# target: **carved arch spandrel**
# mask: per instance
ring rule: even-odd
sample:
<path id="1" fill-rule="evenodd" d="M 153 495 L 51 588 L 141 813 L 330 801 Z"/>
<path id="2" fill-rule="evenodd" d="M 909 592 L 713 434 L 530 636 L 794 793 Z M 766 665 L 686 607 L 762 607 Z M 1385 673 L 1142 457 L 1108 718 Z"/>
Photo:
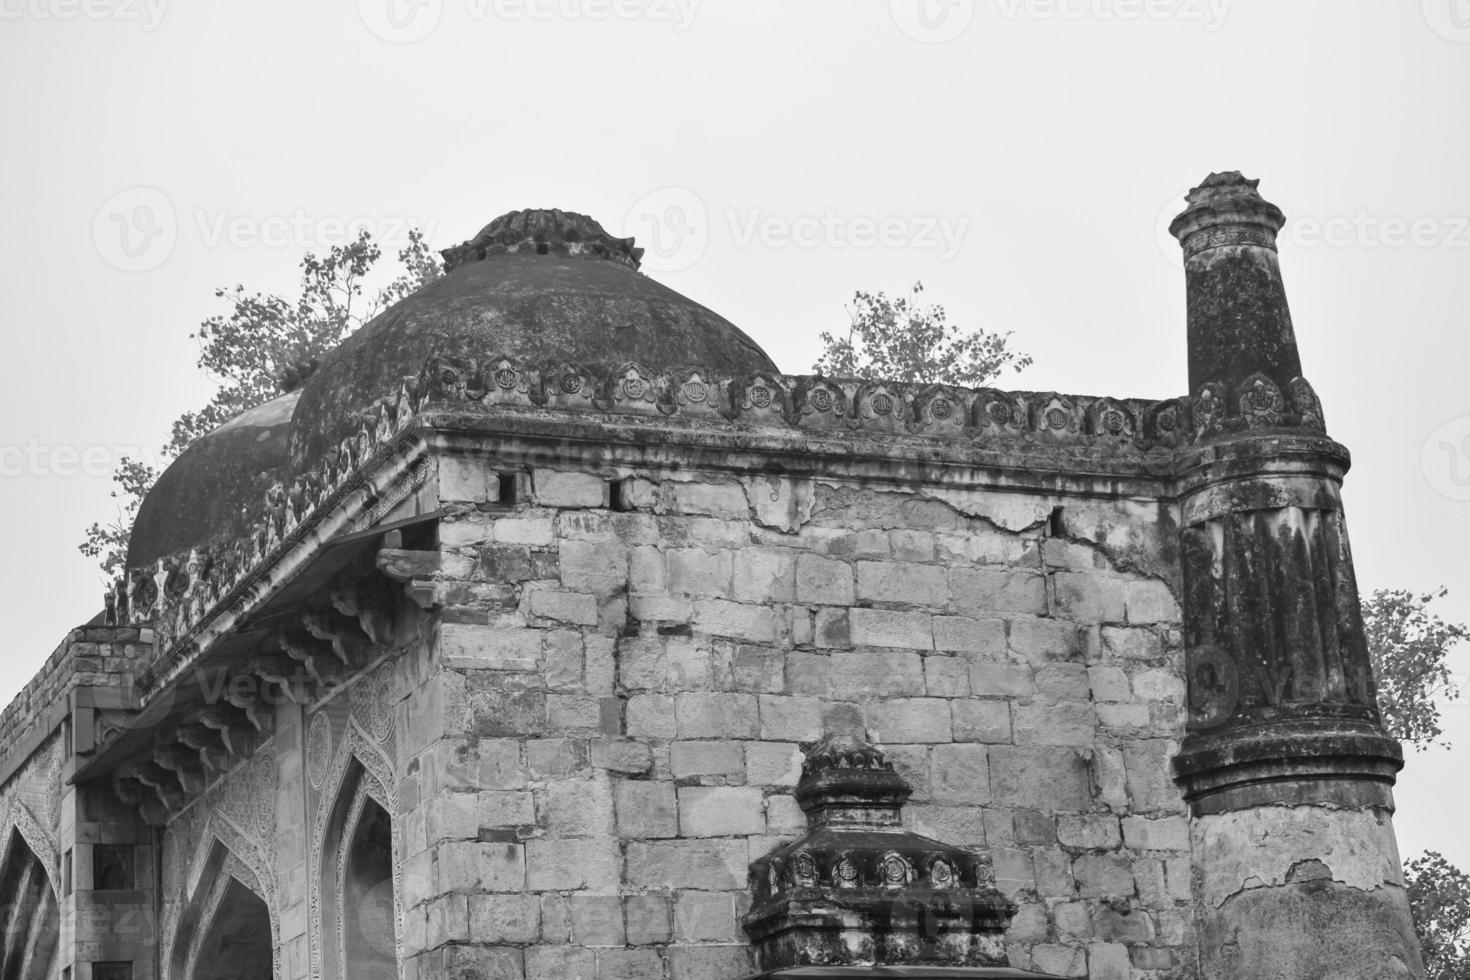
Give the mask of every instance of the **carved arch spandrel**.
<path id="1" fill-rule="evenodd" d="M 340 942 L 340 903 L 343 887 L 337 869 L 343 865 L 342 853 L 368 798 L 374 801 L 388 814 L 391 823 L 394 917 L 398 937 L 404 933 L 404 911 L 402 903 L 403 840 L 398 813 L 394 767 L 387 755 L 355 719 L 347 718 L 313 815 L 310 853 L 309 892 L 311 973 L 313 980 L 322 980 L 331 965 L 339 967 L 345 957 Z M 401 955 L 396 965 L 399 978 L 405 976 Z M 332 894 L 324 894 L 324 879 L 330 879 Z M 330 942 L 332 956 L 325 955 Z M 331 980 L 344 980 L 333 973 Z"/>
<path id="2" fill-rule="evenodd" d="M 18 834 L 38 860 L 45 871 L 53 892 L 59 892 L 59 850 L 53 837 L 45 831 L 41 824 L 20 799 L 11 796 L 0 813 L 0 865 L 9 858 L 11 841 Z"/>
<path id="3" fill-rule="evenodd" d="M 0 826 L 0 969 L 5 976 L 22 980 L 45 980 L 56 958 L 60 928 L 59 882 L 53 862 L 48 868 L 41 844 L 46 839 L 25 805 L 13 797 L 7 804 L 3 822 Z"/>
<path id="4" fill-rule="evenodd" d="M 214 924 L 213 920 L 232 882 L 236 882 L 262 901 L 266 908 L 271 931 L 272 971 L 276 980 L 282 980 L 280 921 L 273 878 L 257 867 L 258 861 L 247 860 L 235 848 L 242 842 L 237 838 L 233 846 L 225 838 L 235 836 L 233 829 L 219 821 L 207 820 L 202 836 L 203 846 L 197 850 L 195 861 L 199 866 L 190 868 L 187 877 L 193 885 L 176 905 L 177 911 L 165 928 L 160 960 L 163 965 L 165 980 L 188 980 L 195 975 L 198 955 Z"/>

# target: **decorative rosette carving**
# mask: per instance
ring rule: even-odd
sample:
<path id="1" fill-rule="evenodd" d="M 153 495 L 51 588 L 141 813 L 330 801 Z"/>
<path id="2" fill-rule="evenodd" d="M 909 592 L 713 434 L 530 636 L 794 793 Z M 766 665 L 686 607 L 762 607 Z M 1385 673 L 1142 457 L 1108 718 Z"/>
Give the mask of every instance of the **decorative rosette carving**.
<path id="1" fill-rule="evenodd" d="M 1183 444 L 1188 433 L 1188 402 L 1184 399 L 1173 399 L 1155 403 L 1149 407 L 1145 419 L 1145 437 L 1155 444 L 1172 448 Z"/>
<path id="2" fill-rule="evenodd" d="M 1305 378 L 1297 377 L 1290 382 L 1288 386 L 1292 407 L 1299 419 L 1302 427 L 1325 433 L 1325 421 L 1320 401 L 1312 386 Z"/>
<path id="3" fill-rule="evenodd" d="M 897 888 L 908 884 L 912 877 L 912 867 L 902 855 L 895 851 L 890 851 L 881 858 L 879 866 L 881 882 L 884 887 Z"/>
<path id="4" fill-rule="evenodd" d="M 313 790 L 321 790 L 332 758 L 333 746 L 331 720 L 326 712 L 320 712 L 313 717 L 308 729 L 308 736 L 306 740 L 306 765 L 308 779 Z"/>
<path id="5" fill-rule="evenodd" d="M 394 727 L 393 706 L 393 680 L 392 665 L 389 661 L 360 679 L 353 685 L 349 699 L 352 718 L 376 741 L 383 743 L 392 732 Z"/>
<path id="6" fill-rule="evenodd" d="M 1060 439 L 1075 435 L 1081 431 L 1080 414 L 1075 403 L 1070 398 L 1054 393 L 1041 394 L 1032 405 L 1031 416 L 1031 426 L 1033 434 L 1037 438 Z"/>
<path id="7" fill-rule="evenodd" d="M 534 403 L 540 392 L 542 383 L 539 370 L 502 355 L 483 362 L 478 373 L 479 379 L 478 387 L 484 391 L 483 401 L 488 404 L 507 404 L 528 406 Z"/>
<path id="8" fill-rule="evenodd" d="M 1136 439 L 1139 435 L 1137 422 L 1133 414 L 1126 406 L 1111 398 L 1101 398 L 1094 401 L 1087 410 L 1087 433 L 1102 442 L 1127 443 Z"/>
<path id="9" fill-rule="evenodd" d="M 1285 419 L 1286 406 L 1284 397 L 1279 387 L 1264 374 L 1256 373 L 1245 379 L 1238 388 L 1237 397 L 1240 418 L 1246 428 L 1275 427 L 1282 425 Z"/>
<path id="10" fill-rule="evenodd" d="M 627 362 L 609 374 L 603 386 L 603 401 L 611 409 L 642 414 L 659 413 L 667 380 L 634 362 Z"/>
<path id="11" fill-rule="evenodd" d="M 718 418 L 726 414 L 723 398 L 724 390 L 722 384 L 712 378 L 706 370 L 700 367 L 688 367 L 673 373 L 670 381 L 669 392 L 675 410 L 680 416 Z"/>
<path id="12" fill-rule="evenodd" d="M 439 355 L 430 358 L 424 371 L 426 395 L 429 401 L 461 401 L 471 397 L 470 392 L 472 388 L 479 390 L 474 363 L 466 359 Z"/>
<path id="13" fill-rule="evenodd" d="M 988 438 L 1020 436 L 1025 429 L 1026 414 L 1014 394 L 987 388 L 983 388 L 977 391 L 972 407 L 973 423 L 980 434 Z"/>
<path id="14" fill-rule="evenodd" d="M 915 417 L 914 431 L 934 437 L 957 437 L 964 433 L 969 415 L 969 396 L 964 390 L 945 385 L 931 385 L 923 388 L 912 398 Z"/>
<path id="15" fill-rule="evenodd" d="M 739 417 L 744 421 L 784 423 L 787 411 L 788 389 L 780 376 L 764 372 L 755 372 L 733 382 L 730 387 L 732 406 Z"/>
<path id="16" fill-rule="evenodd" d="M 841 427 L 849 415 L 848 396 L 843 387 L 835 381 L 818 375 L 799 379 L 793 395 L 794 408 L 800 424 L 807 424 L 817 427 Z"/>
<path id="17" fill-rule="evenodd" d="M 585 366 L 569 362 L 560 362 L 543 368 L 541 372 L 544 401 L 547 406 L 560 409 L 586 410 L 595 408 L 594 401 L 599 382 L 594 372 Z"/>
<path id="18" fill-rule="evenodd" d="M 1195 441 L 1219 435 L 1224 429 L 1227 409 L 1223 385 L 1213 382 L 1202 385 L 1192 402 L 1191 411 Z"/>
<path id="19" fill-rule="evenodd" d="M 794 887 L 810 887 L 816 884 L 818 877 L 818 870 L 816 862 L 811 854 L 803 851 L 796 854 L 790 861 L 791 882 Z"/>
<path id="20" fill-rule="evenodd" d="M 854 410 L 849 417 L 849 424 L 876 431 L 903 432 L 909 428 L 910 413 L 908 392 L 899 384 L 882 381 L 866 381 L 857 385 L 853 399 Z"/>

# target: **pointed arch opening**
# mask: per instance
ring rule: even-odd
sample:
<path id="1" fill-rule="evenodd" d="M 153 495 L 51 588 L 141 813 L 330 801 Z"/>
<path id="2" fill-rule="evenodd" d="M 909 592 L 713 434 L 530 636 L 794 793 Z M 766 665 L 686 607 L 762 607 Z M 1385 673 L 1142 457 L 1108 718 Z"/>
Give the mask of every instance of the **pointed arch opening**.
<path id="1" fill-rule="evenodd" d="M 217 839 L 211 849 L 179 923 L 167 969 L 170 980 L 269 980 L 273 977 L 276 943 L 271 911 L 252 872 Z"/>
<path id="2" fill-rule="evenodd" d="M 273 962 L 269 911 L 265 902 L 237 880 L 230 877 L 208 930 L 200 944 L 191 980 L 272 980 Z"/>
<path id="3" fill-rule="evenodd" d="M 398 950 L 400 916 L 395 875 L 395 845 L 391 803 L 381 782 L 354 758 L 347 769 L 323 839 L 319 878 L 323 964 L 322 976 L 331 980 L 395 980 L 400 976 Z"/>
<path id="4" fill-rule="evenodd" d="M 0 942 L 0 977 L 4 980 L 43 980 L 51 974 L 60 930 L 60 908 L 55 887 L 44 864 L 17 828 L 12 828 L 0 859 L 0 927 L 4 927 Z"/>

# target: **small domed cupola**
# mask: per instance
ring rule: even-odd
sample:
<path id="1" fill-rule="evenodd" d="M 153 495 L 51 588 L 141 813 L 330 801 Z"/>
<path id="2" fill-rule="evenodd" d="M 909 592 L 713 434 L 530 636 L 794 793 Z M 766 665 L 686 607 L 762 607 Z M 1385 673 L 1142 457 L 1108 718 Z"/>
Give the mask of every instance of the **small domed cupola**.
<path id="1" fill-rule="evenodd" d="M 804 967 L 924 967 L 944 969 L 944 976 L 995 976 L 989 969 L 1005 966 L 1004 932 L 1018 909 L 995 886 L 989 860 L 983 856 L 903 829 L 902 809 L 912 790 L 876 747 L 854 736 L 833 736 L 808 751 L 794 795 L 807 816 L 808 833 L 750 864 L 749 886 L 753 905 L 743 921 L 764 976 L 784 976 L 783 970 Z M 856 969 L 841 976 L 863 975 Z"/>

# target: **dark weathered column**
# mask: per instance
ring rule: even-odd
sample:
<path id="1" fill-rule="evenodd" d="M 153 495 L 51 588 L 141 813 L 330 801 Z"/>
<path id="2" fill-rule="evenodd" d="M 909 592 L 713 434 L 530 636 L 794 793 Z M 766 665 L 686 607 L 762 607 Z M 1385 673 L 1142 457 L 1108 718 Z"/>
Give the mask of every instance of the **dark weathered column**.
<path id="1" fill-rule="evenodd" d="M 1175 761 L 1175 776 L 1191 806 L 1198 893 L 1202 977 L 1358 978 L 1422 977 L 1391 821 L 1393 780 L 1403 761 L 1399 746 L 1382 729 L 1340 498 L 1349 453 L 1326 436 L 1319 403 L 1303 375 L 1275 247 L 1283 213 L 1258 195 L 1255 182 L 1233 173 L 1214 174 L 1188 195 L 1188 207 L 1170 226 L 1185 251 L 1191 403 L 1195 441 L 1181 471 L 1181 531 L 1190 730 Z"/>

